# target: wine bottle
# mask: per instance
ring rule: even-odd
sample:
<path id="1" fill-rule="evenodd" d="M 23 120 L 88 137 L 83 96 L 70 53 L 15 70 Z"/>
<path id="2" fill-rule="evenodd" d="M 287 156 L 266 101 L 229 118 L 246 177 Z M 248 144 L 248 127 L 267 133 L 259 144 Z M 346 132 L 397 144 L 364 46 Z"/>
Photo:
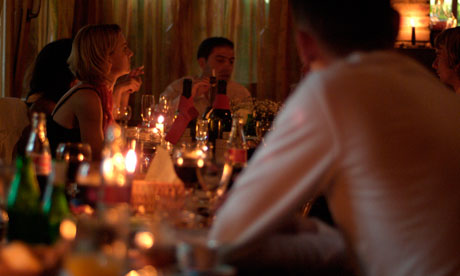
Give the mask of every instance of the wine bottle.
<path id="1" fill-rule="evenodd" d="M 194 141 L 195 133 L 196 118 L 193 118 L 195 119 L 190 120 L 180 140 L 182 142 L 191 142 L 193 139 Z M 190 79 L 184 79 L 183 82 L 183 89 L 182 94 L 186 99 L 190 99 L 191 95 L 192 87 L 192 80 Z"/>
<path id="2" fill-rule="evenodd" d="M 46 220 L 47 228 L 45 240 L 48 243 L 53 244 L 60 236 L 60 224 L 65 218 L 70 217 L 70 212 L 68 202 L 66 198 L 65 188 L 66 174 L 66 163 L 63 161 L 55 161 L 53 167 L 52 172 L 49 178 L 43 199 L 42 209 Z"/>
<path id="3" fill-rule="evenodd" d="M 40 199 L 42 199 L 43 195 L 51 170 L 51 153 L 46 131 L 46 118 L 44 113 L 38 113 L 34 112 L 32 116 L 32 128 L 26 148 L 26 155 L 31 158 L 35 167 L 35 174 L 37 178 L 40 189 Z"/>
<path id="4" fill-rule="evenodd" d="M 198 112 L 194 106 L 193 101 L 189 98 L 191 98 L 192 83 L 191 79 L 184 79 L 183 84 L 183 93 L 180 99 L 178 110 L 178 114 L 173 124 L 166 135 L 165 140 L 175 145 L 180 141 L 183 142 L 190 142 L 194 140 L 195 132 L 196 117 L 198 116 Z"/>
<path id="5" fill-rule="evenodd" d="M 231 119 L 230 103 L 228 98 L 226 94 L 226 86 L 227 84 L 225 80 L 218 80 L 218 91 L 214 101 L 212 109 L 207 116 L 209 124 L 209 141 L 213 148 L 213 152 L 216 159 L 218 163 L 223 163 L 226 149 L 226 144 L 231 130 L 232 118 Z"/>
<path id="6" fill-rule="evenodd" d="M 226 189 L 230 189 L 241 171 L 246 167 L 247 161 L 247 146 L 245 137 L 243 129 L 243 120 L 238 114 L 234 114 L 232 122 L 232 127 L 229 139 L 227 145 L 227 161 L 232 167 L 232 173 L 228 184 Z"/>
<path id="7" fill-rule="evenodd" d="M 209 115 L 212 110 L 212 104 L 214 103 L 216 95 L 217 95 L 217 79 L 215 74 L 215 70 L 213 68 L 212 73 L 212 74 L 210 77 L 210 86 L 208 94 L 209 94 L 210 102 L 210 103 L 205 112 L 204 112 L 202 117 L 205 118 L 209 117 Z"/>
<path id="8" fill-rule="evenodd" d="M 8 241 L 20 240 L 29 243 L 39 243 L 43 242 L 43 235 L 45 227 L 44 218 L 41 211 L 40 204 L 40 192 L 32 161 L 30 157 L 26 157 L 18 156 L 16 159 L 16 172 L 14 177 L 8 194 L 7 205 L 7 210 L 9 218 L 9 223 L 7 233 Z"/>

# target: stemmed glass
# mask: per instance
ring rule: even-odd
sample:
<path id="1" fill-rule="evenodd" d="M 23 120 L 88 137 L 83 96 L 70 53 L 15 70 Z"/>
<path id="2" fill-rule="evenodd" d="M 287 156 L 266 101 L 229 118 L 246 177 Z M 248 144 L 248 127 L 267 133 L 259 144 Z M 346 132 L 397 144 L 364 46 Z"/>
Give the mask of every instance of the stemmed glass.
<path id="1" fill-rule="evenodd" d="M 132 110 L 130 106 L 128 105 L 129 106 L 121 107 L 117 107 L 114 112 L 114 118 L 117 123 L 121 126 L 123 127 L 127 127 L 128 122 L 131 118 L 132 114 Z"/>
<path id="2" fill-rule="evenodd" d="M 69 142 L 65 143 L 60 143 L 56 150 L 56 159 L 65 161 L 67 164 L 67 171 L 66 192 L 70 199 L 75 197 L 77 190 L 76 177 L 79 166 L 84 162 L 90 162 L 92 158 L 92 154 L 90 145 L 85 143 L 74 143 Z"/>
<path id="3" fill-rule="evenodd" d="M 196 214 L 199 226 L 207 227 L 211 225 L 214 215 L 214 205 L 219 196 L 223 194 L 228 183 L 231 173 L 231 166 L 226 163 L 220 163 L 214 158 L 212 153 L 205 144 L 197 143 L 184 143 L 174 149 L 172 157 L 174 168 L 178 177 L 183 181 L 187 200 L 185 206 L 186 210 Z"/>
<path id="4" fill-rule="evenodd" d="M 143 124 L 148 126 L 150 128 L 151 121 L 153 121 L 155 117 L 155 109 L 154 111 L 155 105 L 155 100 L 153 95 L 145 94 L 143 94 L 141 100 L 141 115 L 143 120 Z"/>

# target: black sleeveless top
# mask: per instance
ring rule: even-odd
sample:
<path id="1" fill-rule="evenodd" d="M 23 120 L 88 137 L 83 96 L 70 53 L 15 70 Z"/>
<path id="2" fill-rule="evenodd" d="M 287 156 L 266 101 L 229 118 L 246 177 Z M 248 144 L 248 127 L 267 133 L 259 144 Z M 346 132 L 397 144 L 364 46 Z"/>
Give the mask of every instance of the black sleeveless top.
<path id="1" fill-rule="evenodd" d="M 79 90 L 84 89 L 89 89 L 94 90 L 93 88 L 87 87 L 82 87 L 76 89 L 71 93 L 56 106 L 51 115 L 47 120 L 47 134 L 50 146 L 50 148 L 53 158 L 56 154 L 56 149 L 59 143 L 68 142 L 73 142 L 77 143 L 81 142 L 81 138 L 80 131 L 79 127 L 75 127 L 70 129 L 64 127 L 57 123 L 53 118 L 54 115 L 57 111 L 73 94 Z"/>

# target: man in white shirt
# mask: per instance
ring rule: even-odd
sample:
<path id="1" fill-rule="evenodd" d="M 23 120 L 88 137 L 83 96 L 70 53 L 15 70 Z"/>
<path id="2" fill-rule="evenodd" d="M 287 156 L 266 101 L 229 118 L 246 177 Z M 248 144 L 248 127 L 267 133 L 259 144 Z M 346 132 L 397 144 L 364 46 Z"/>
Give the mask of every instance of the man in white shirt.
<path id="1" fill-rule="evenodd" d="M 346 1 L 291 0 L 297 26 L 296 35 L 299 54 L 310 70 L 286 104 L 274 123 L 274 131 L 266 135 L 265 146 L 256 152 L 236 182 L 218 213 L 209 235 L 210 241 L 221 246 L 237 247 L 255 240 L 276 229 L 304 203 L 320 193 L 326 194 L 333 217 L 347 245 L 348 252 L 361 275 L 460 275 L 460 124 L 460 98 L 452 93 L 428 71 L 413 60 L 391 51 L 400 17 L 391 7 L 389 0 L 358 0 L 351 4 Z M 324 250 L 334 251 L 318 232 L 318 241 L 324 242 Z M 317 242 L 315 248 L 320 252 L 322 247 Z M 304 248 L 307 260 L 310 248 Z M 337 241 L 337 251 L 343 246 Z M 331 256 L 325 253 L 314 256 Z M 310 240 L 315 241 L 315 235 L 311 235 Z"/>
<path id="2" fill-rule="evenodd" d="M 182 90 L 183 80 L 186 78 L 192 79 L 194 88 L 192 93 L 194 97 L 194 104 L 200 115 L 204 113 L 207 107 L 211 105 L 209 91 L 209 80 L 213 70 L 218 81 L 221 79 L 227 81 L 227 95 L 231 101 L 241 101 L 248 100 L 251 96 L 250 92 L 243 86 L 231 80 L 235 58 L 234 51 L 234 45 L 232 41 L 222 37 L 211 37 L 204 40 L 199 46 L 197 56 L 197 60 L 202 71 L 200 76 L 187 76 L 174 81 L 170 84 L 160 96 L 164 96 L 172 102 L 176 111 L 178 106 L 180 97 Z"/>

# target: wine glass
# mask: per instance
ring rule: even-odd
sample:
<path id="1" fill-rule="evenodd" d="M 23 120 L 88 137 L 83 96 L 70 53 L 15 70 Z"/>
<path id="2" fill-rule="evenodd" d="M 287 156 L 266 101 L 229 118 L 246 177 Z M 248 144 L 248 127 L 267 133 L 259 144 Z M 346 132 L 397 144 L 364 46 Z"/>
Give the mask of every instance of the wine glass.
<path id="1" fill-rule="evenodd" d="M 76 143 L 68 142 L 66 143 L 60 143 L 56 150 L 56 159 L 65 161 L 67 163 L 66 192 L 67 196 L 71 199 L 75 197 L 77 190 L 76 177 L 78 168 L 82 162 L 90 162 L 92 158 L 92 154 L 90 145 L 85 143 Z"/>
<path id="2" fill-rule="evenodd" d="M 155 100 L 153 95 L 143 94 L 141 100 L 141 115 L 143 120 L 143 124 L 148 126 L 149 128 L 152 120 L 153 121 L 155 117 L 155 109 L 154 111 L 155 105 Z"/>
<path id="3" fill-rule="evenodd" d="M 77 171 L 76 178 L 76 183 L 77 183 L 75 195 L 74 202 L 76 206 L 82 206 L 80 212 L 88 212 L 90 213 L 95 210 L 98 199 L 99 190 L 101 181 L 100 166 L 100 162 L 83 162 L 79 167 Z"/>
<path id="4" fill-rule="evenodd" d="M 128 122 L 131 118 L 132 114 L 132 110 L 130 106 L 128 105 L 129 106 L 121 107 L 117 107 L 114 111 L 114 118 L 117 123 L 121 126 L 123 127 L 127 127 L 128 123 Z"/>
<path id="5" fill-rule="evenodd" d="M 196 215 L 197 223 L 201 226 L 205 227 L 209 226 L 212 222 L 214 214 L 214 204 L 219 196 L 223 194 L 231 174 L 231 167 L 226 163 L 220 163 L 216 160 L 206 144 L 194 143 L 183 143 L 174 149 L 172 158 L 176 174 L 183 182 L 185 187 L 186 201 L 185 208 Z"/>

